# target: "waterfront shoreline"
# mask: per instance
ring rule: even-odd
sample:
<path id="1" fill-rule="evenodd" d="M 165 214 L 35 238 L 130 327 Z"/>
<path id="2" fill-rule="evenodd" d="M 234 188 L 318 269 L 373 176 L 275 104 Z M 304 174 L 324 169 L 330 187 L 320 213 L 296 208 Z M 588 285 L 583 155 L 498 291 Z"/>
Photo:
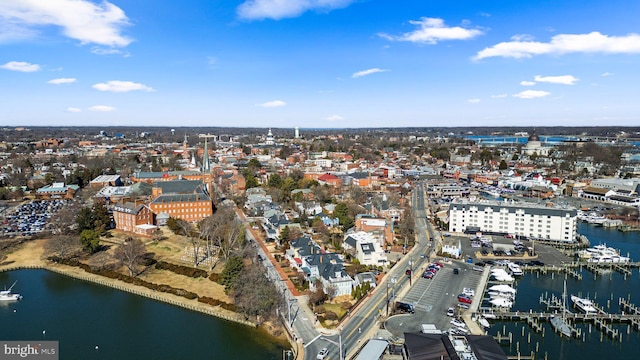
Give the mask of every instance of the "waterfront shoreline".
<path id="1" fill-rule="evenodd" d="M 7 272 L 21 270 L 40 269 L 56 273 L 65 276 L 126 292 L 200 313 L 261 330 L 267 335 L 273 338 L 274 342 L 295 346 L 289 342 L 285 335 L 276 335 L 264 326 L 260 326 L 254 322 L 247 320 L 240 314 L 200 302 L 196 299 L 192 300 L 168 293 L 160 292 L 144 287 L 86 272 L 80 268 L 50 262 L 42 258 L 42 245 L 47 240 L 35 240 L 19 244 L 8 253 L 0 265 L 0 272 Z"/>

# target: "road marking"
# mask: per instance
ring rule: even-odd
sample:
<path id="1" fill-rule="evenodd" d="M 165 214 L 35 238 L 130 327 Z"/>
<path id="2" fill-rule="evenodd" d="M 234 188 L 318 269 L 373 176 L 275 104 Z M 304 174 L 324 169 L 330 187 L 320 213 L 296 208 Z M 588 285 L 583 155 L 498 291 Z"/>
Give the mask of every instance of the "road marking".
<path id="1" fill-rule="evenodd" d="M 321 334 L 317 336 L 309 342 L 304 345 L 303 347 L 306 348 L 322 336 L 324 335 Z"/>

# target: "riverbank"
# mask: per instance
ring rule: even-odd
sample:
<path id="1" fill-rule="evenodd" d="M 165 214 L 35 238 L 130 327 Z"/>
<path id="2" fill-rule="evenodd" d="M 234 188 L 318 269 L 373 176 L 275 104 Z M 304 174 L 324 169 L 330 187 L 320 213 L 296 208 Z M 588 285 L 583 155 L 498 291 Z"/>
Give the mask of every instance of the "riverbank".
<path id="1" fill-rule="evenodd" d="M 148 298 L 229 321 L 259 329 L 272 338 L 274 342 L 282 345 L 291 346 L 286 336 L 281 330 L 268 324 L 258 327 L 256 323 L 245 319 L 243 315 L 224 309 L 218 306 L 212 306 L 198 301 L 167 293 L 157 291 L 144 287 L 86 272 L 82 268 L 58 264 L 44 259 L 44 246 L 47 240 L 32 240 L 21 244 L 11 249 L 5 254 L 5 258 L 0 265 L 0 272 L 24 269 L 42 269 L 77 279 L 90 282 Z M 207 296 L 225 302 L 230 300 L 220 289 L 216 289 L 216 284 L 209 284 L 207 279 L 193 279 L 166 271 L 157 271 L 144 274 L 145 280 L 160 284 L 175 286 L 179 284 L 181 288 L 195 293 L 199 296 Z M 159 283 L 159 279 L 165 280 Z"/>

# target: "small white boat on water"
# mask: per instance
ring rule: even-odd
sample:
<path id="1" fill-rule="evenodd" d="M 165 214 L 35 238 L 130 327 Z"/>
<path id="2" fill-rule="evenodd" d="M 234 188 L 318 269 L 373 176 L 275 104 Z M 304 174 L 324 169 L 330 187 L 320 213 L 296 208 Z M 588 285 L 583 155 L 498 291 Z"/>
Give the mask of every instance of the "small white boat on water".
<path id="1" fill-rule="evenodd" d="M 499 297 L 492 299 L 489 301 L 493 306 L 506 308 L 510 308 L 513 306 L 513 302 L 510 300 L 505 298 Z"/>
<path id="2" fill-rule="evenodd" d="M 13 293 L 11 291 L 17 282 L 16 280 L 9 288 L 10 289 L 1 290 L 0 293 L 0 301 L 16 301 L 22 299 L 22 295 Z"/>
<path id="3" fill-rule="evenodd" d="M 575 306 L 580 310 L 586 314 L 596 314 L 599 312 L 598 311 L 591 300 L 585 298 L 581 298 L 577 296 L 573 295 L 571 295 L 571 299 Z"/>
<path id="4" fill-rule="evenodd" d="M 513 276 L 522 276 L 523 274 L 523 272 L 519 265 L 518 265 L 514 263 L 510 263 L 507 265 Z"/>
<path id="5" fill-rule="evenodd" d="M 478 318 L 478 322 L 482 327 L 486 329 L 490 328 L 490 323 L 482 316 Z"/>

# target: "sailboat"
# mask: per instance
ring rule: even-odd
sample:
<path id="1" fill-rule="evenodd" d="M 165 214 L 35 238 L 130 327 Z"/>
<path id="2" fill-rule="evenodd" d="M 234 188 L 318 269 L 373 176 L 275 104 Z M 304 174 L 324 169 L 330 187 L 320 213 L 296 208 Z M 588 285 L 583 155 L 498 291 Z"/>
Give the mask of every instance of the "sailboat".
<path id="1" fill-rule="evenodd" d="M 572 331 L 571 327 L 567 324 L 565 315 L 566 309 L 566 280 L 564 283 L 564 288 L 562 296 L 563 302 L 562 317 L 555 316 L 550 319 L 550 323 L 554 330 L 562 335 L 568 337 L 572 337 Z"/>
<path id="2" fill-rule="evenodd" d="M 15 294 L 11 292 L 11 290 L 15 285 L 17 282 L 16 280 L 9 288 L 4 290 L 0 291 L 0 301 L 12 301 L 19 300 L 23 297 L 19 294 Z"/>

